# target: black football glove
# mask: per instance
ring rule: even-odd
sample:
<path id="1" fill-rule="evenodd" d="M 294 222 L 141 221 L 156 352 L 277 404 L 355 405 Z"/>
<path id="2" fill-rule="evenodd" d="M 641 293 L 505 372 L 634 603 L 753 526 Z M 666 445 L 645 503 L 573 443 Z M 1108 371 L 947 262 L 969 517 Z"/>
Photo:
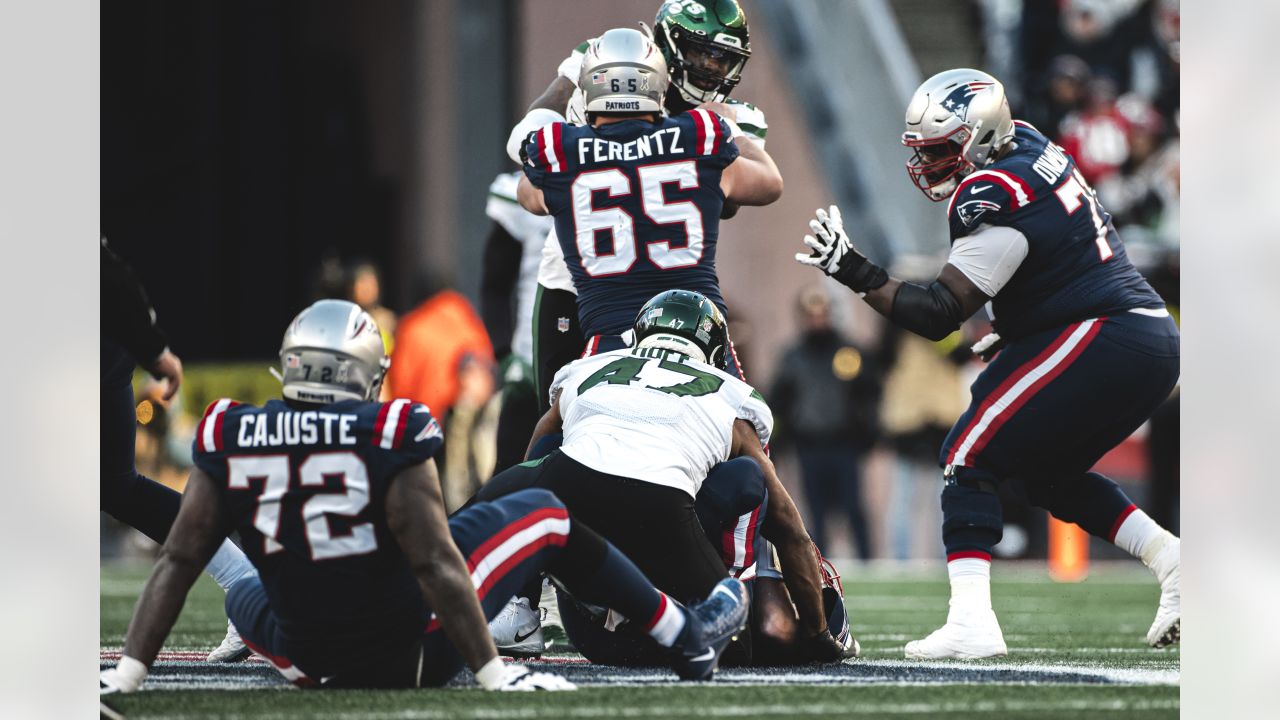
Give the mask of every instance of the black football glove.
<path id="1" fill-rule="evenodd" d="M 843 646 L 832 636 L 829 627 L 816 634 L 800 641 L 798 651 L 802 662 L 812 662 L 827 663 L 838 662 L 846 656 Z"/>

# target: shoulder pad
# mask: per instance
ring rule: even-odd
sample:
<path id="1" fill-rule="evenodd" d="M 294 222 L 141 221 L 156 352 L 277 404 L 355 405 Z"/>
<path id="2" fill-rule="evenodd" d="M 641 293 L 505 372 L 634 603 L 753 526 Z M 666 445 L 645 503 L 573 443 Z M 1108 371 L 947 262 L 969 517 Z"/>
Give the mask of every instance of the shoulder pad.
<path id="1" fill-rule="evenodd" d="M 767 136 L 768 126 L 765 114 L 757 107 L 747 102 L 728 98 L 725 103 L 734 107 L 736 111 L 736 123 L 746 133 L 759 139 L 763 139 Z"/>
<path id="2" fill-rule="evenodd" d="M 211 453 L 223 451 L 225 445 L 223 439 L 224 422 L 227 411 L 237 407 L 255 409 L 251 406 L 245 406 L 228 398 L 223 398 L 211 403 L 204 412 L 195 432 L 194 443 L 197 453 Z"/>
<path id="3" fill-rule="evenodd" d="M 419 449 L 423 449 L 423 459 L 432 456 L 444 437 L 440 426 L 425 404 L 419 403 L 403 398 L 398 398 L 380 405 L 372 427 L 370 442 L 381 449 L 394 451 L 399 450 L 417 454 Z"/>
<path id="4" fill-rule="evenodd" d="M 728 127 L 722 117 L 710 111 L 701 109 L 694 109 L 672 119 L 680 121 L 686 118 L 692 123 L 694 134 L 694 142 L 691 151 L 698 155 L 716 155 L 730 138 Z"/>
<path id="5" fill-rule="evenodd" d="M 563 135 L 567 127 L 566 123 L 556 122 L 545 126 L 534 133 L 526 147 L 526 151 L 528 159 L 527 165 L 543 172 L 561 172 L 566 170 L 566 154 L 563 149 L 564 145 Z"/>
<path id="6" fill-rule="evenodd" d="M 1000 169 L 986 169 L 971 174 L 960 183 L 948 204 L 948 220 L 951 225 L 953 237 L 959 237 L 974 229 L 983 221 L 990 222 L 993 216 L 1014 211 L 1035 201 L 1035 194 L 1030 183 L 1015 173 Z"/>

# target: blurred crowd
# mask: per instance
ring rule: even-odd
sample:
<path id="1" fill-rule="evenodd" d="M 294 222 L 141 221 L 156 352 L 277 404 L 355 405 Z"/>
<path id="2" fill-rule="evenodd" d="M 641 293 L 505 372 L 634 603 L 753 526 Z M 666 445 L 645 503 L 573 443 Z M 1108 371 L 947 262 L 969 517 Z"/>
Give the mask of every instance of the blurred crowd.
<path id="1" fill-rule="evenodd" d="M 936 558 L 941 553 L 938 449 L 968 400 L 968 385 L 983 367 L 967 348 L 991 329 L 980 317 L 938 343 L 869 320 L 871 343 L 853 342 L 832 307 L 844 293 L 822 284 L 802 289 L 795 300 L 796 340 L 783 350 L 772 378 L 749 377 L 766 395 L 775 414 L 777 431 L 771 448 L 818 544 L 830 555 L 862 558 Z M 1180 185 L 1179 17 L 1177 0 L 1028 0 L 1021 4 L 1019 23 L 1001 28 L 1017 51 L 1018 71 L 1010 88 L 1015 116 L 1032 123 L 1070 152 L 1114 220 L 1131 258 L 1177 314 Z M 383 394 L 426 402 L 446 430 L 441 479 L 448 508 L 457 508 L 500 467 L 497 430 L 504 377 L 512 355 L 509 325 L 490 326 L 469 299 L 435 277 L 420 280 L 415 304 L 400 315 L 382 304 L 380 269 L 368 261 L 343 262 L 332 256 L 321 262 L 312 295 L 352 299 L 378 321 L 393 362 Z M 1137 492 L 1158 522 L 1178 533 L 1178 402 L 1176 393 L 1130 445 L 1130 461 L 1113 470 L 1121 484 L 1146 486 Z M 179 414 L 145 386 L 138 395 L 138 463 L 150 476 L 180 487 L 188 463 L 194 406 Z M 998 550 L 1011 557 L 1044 554 L 1044 517 L 1014 497 L 1005 497 L 1006 536 Z M 942 260 L 905 256 L 894 263 L 894 275 L 914 280 L 931 280 Z M 729 328 L 741 355 L 752 355 L 749 304 L 746 311 Z"/>

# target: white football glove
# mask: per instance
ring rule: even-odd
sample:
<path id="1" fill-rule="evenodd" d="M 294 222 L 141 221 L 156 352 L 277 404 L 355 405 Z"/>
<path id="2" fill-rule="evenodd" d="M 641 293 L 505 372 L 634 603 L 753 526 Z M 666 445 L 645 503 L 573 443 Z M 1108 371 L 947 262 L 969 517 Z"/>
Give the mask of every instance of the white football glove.
<path id="1" fill-rule="evenodd" d="M 507 692 L 557 691 L 576 690 L 576 685 L 555 674 L 531 671 L 523 665 L 505 663 L 499 658 L 495 658 L 475 673 L 477 680 L 485 690 Z"/>
<path id="2" fill-rule="evenodd" d="M 119 693 L 130 693 L 138 690 L 148 673 L 147 667 L 136 659 L 126 656 L 122 656 L 116 667 L 110 668 L 101 672 L 100 677 L 100 695 L 105 695 Z"/>
<path id="3" fill-rule="evenodd" d="M 804 242 L 811 250 L 810 254 L 796 253 L 795 258 L 800 263 L 820 268 L 827 274 L 862 295 L 885 284 L 888 280 L 888 275 L 883 269 L 869 261 L 853 244 L 844 229 L 841 213 L 838 206 L 832 205 L 828 212 L 821 209 L 816 210 L 816 219 L 810 221 L 809 226 L 815 235 L 805 235 Z"/>
<path id="4" fill-rule="evenodd" d="M 843 227 L 842 217 L 838 206 L 832 205 L 829 213 L 820 208 L 816 212 L 816 219 L 810 220 L 809 225 L 814 235 L 804 235 L 804 243 L 811 249 L 810 253 L 795 253 L 795 259 L 800 263 L 820 268 L 828 275 L 835 274 L 840 268 L 842 259 L 850 252 L 857 253 Z"/>

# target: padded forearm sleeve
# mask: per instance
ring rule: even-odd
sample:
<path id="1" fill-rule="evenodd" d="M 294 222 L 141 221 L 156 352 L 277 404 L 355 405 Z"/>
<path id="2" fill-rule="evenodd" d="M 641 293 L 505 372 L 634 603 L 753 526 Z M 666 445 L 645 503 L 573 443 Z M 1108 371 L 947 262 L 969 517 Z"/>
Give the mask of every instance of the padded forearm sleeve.
<path id="1" fill-rule="evenodd" d="M 936 280 L 926 287 L 904 281 L 895 294 L 892 305 L 890 318 L 898 325 L 910 331 L 934 341 L 941 340 L 959 328 L 964 319 L 960 303 L 946 286 Z"/>

